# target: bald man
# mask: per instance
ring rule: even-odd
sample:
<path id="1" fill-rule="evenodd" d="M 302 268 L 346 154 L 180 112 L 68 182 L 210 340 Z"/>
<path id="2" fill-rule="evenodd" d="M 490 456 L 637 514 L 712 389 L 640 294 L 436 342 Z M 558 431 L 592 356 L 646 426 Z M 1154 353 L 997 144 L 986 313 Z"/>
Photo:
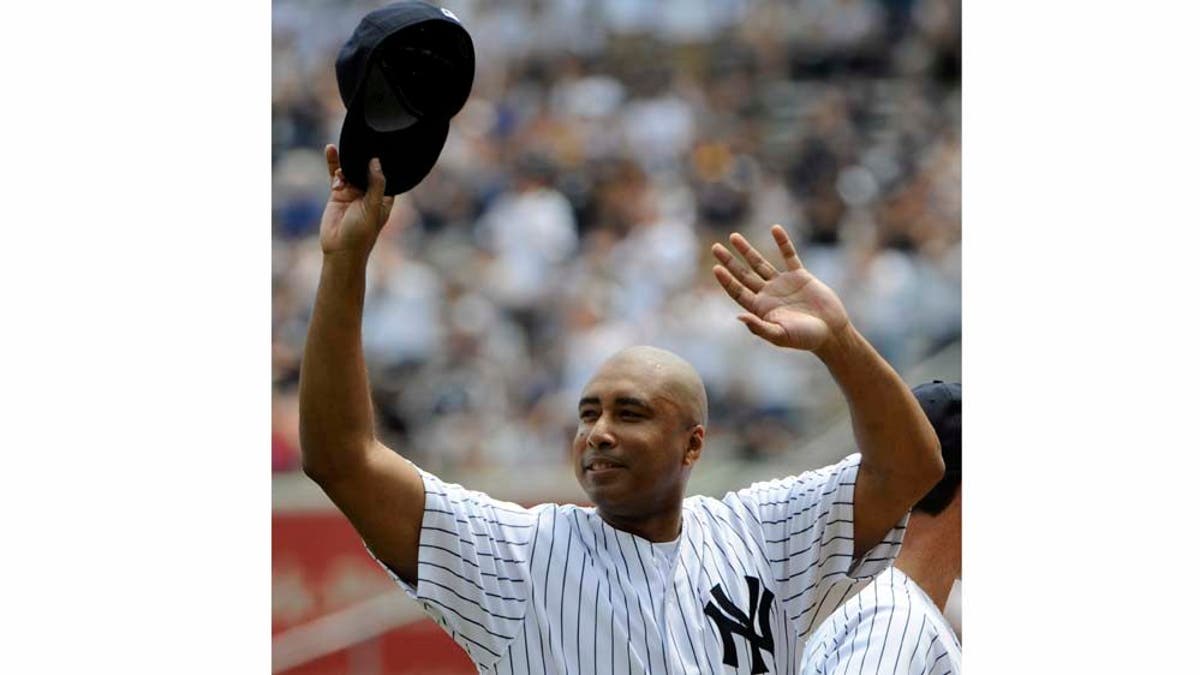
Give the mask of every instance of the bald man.
<path id="1" fill-rule="evenodd" d="M 323 265 L 301 371 L 301 437 L 305 471 L 345 514 L 388 573 L 463 648 L 482 673 L 794 673 L 804 639 L 819 622 L 896 558 L 910 507 L 940 478 L 943 469 L 934 432 L 903 381 L 852 326 L 837 295 L 806 271 L 782 227 L 771 230 L 785 265 L 780 271 L 736 233 L 729 239 L 740 258 L 721 244 L 713 246 L 715 278 L 743 311 L 737 317 L 751 332 L 778 347 L 810 352 L 823 362 L 847 399 L 859 452 L 830 467 L 748 486 L 719 498 L 684 495 L 690 472 L 703 454 L 708 411 L 704 386 L 691 365 L 669 352 L 649 347 L 629 347 L 605 361 L 581 392 L 571 456 L 576 478 L 595 507 L 542 504 L 529 509 L 442 481 L 381 444 L 375 435 L 360 336 L 366 263 L 391 206 L 379 161 L 372 161 L 366 193 L 346 184 L 334 146 L 325 149 L 333 188 L 320 226 Z"/>

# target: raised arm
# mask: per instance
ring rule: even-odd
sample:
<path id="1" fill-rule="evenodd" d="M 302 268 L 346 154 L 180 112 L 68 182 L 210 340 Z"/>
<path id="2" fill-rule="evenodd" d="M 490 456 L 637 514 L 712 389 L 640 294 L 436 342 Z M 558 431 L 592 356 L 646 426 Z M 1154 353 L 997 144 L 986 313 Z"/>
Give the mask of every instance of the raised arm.
<path id="1" fill-rule="evenodd" d="M 826 365 L 849 404 L 855 439 L 862 456 L 855 488 L 854 527 L 854 554 L 857 558 L 879 542 L 912 506 L 941 478 L 943 467 L 936 435 L 907 385 L 852 325 L 838 296 L 804 268 L 785 230 L 776 224 L 771 231 L 787 268 L 781 273 L 739 234 L 732 234 L 729 241 L 745 259 L 745 264 L 719 243 L 712 250 L 719 263 L 713 273 L 729 295 L 746 311 L 738 316 L 751 332 L 777 346 L 812 352 Z"/>
<path id="2" fill-rule="evenodd" d="M 385 180 L 378 160 L 372 160 L 366 194 L 350 185 L 342 175 L 336 147 L 326 146 L 326 156 L 332 188 L 320 225 L 323 265 L 302 362 L 300 382 L 300 430 L 304 472 L 317 483 L 348 518 L 375 555 L 409 583 L 416 583 L 418 545 L 424 506 L 424 483 L 414 467 L 376 439 L 361 333 L 367 260 L 391 208 L 392 198 L 383 196 Z"/>

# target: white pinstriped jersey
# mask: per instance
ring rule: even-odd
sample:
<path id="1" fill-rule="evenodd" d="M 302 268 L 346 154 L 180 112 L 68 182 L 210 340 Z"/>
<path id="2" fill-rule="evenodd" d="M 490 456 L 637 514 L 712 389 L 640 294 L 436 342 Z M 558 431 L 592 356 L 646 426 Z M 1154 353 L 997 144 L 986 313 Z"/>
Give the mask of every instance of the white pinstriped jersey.
<path id="1" fill-rule="evenodd" d="M 854 484 L 860 457 L 856 453 L 834 466 L 788 478 L 758 483 L 722 498 L 690 497 L 684 500 L 682 533 L 675 542 L 654 543 L 606 525 L 593 508 L 546 504 L 527 509 L 446 483 L 423 471 L 426 493 L 416 589 L 391 575 L 468 654 L 481 672 L 579 674 L 798 673 L 804 635 L 894 560 L 900 548 L 907 516 L 858 562 L 852 561 Z"/>
<path id="2" fill-rule="evenodd" d="M 803 675 L 830 675 L 847 673 L 925 675 L 958 675 L 961 671 L 961 647 L 956 635 L 937 607 L 920 586 L 898 569 L 889 568 L 827 619 L 811 637 L 805 649 Z"/>

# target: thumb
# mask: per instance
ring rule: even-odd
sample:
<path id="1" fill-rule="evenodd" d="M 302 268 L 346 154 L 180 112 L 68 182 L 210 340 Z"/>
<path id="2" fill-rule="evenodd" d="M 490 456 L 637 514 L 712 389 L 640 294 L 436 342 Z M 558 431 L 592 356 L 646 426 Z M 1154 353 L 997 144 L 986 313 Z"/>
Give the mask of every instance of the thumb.
<path id="1" fill-rule="evenodd" d="M 776 345 L 781 345 L 786 336 L 786 331 L 780 326 L 776 324 L 767 322 L 755 315 L 748 313 L 743 313 L 738 315 L 737 319 L 743 323 L 752 333 Z"/>
<path id="2" fill-rule="evenodd" d="M 386 181 L 379 158 L 372 158 L 369 163 L 368 187 L 364 198 L 365 202 L 365 210 L 368 215 L 374 214 L 378 218 L 382 211 L 381 207 L 384 196 Z M 377 228 L 382 225 L 382 220 L 372 224 Z"/>

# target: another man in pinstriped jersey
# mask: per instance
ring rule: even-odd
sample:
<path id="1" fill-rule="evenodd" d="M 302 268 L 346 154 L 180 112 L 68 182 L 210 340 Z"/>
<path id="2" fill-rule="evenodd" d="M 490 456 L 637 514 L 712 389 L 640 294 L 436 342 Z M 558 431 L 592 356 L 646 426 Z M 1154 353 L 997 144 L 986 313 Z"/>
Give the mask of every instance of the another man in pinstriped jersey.
<path id="1" fill-rule="evenodd" d="M 721 245 L 714 246 L 716 279 L 744 310 L 738 317 L 752 333 L 779 347 L 811 352 L 825 364 L 848 403 L 859 452 L 830 467 L 752 485 L 718 499 L 684 495 L 691 469 L 702 456 L 708 401 L 695 369 L 670 352 L 648 347 L 627 348 L 604 363 L 582 392 L 571 456 L 576 477 L 596 507 L 548 504 L 525 508 L 441 481 L 381 444 L 375 435 L 360 334 L 366 263 L 391 206 L 381 165 L 373 159 L 366 192 L 347 184 L 333 145 L 325 151 L 333 189 L 320 225 L 323 265 L 301 371 L 301 435 L 305 470 L 341 509 L 388 572 L 465 650 L 482 673 L 793 673 L 799 668 L 802 641 L 820 621 L 887 566 L 898 553 L 909 508 L 943 475 L 936 436 L 908 388 L 851 324 L 838 297 L 804 268 L 782 227 L 771 230 L 786 266 L 780 272 L 737 233 L 729 240 L 742 259 Z"/>
<path id="2" fill-rule="evenodd" d="M 956 675 L 961 672 L 961 646 L 953 629 L 942 615 L 955 580 L 961 577 L 961 384 L 936 381 L 916 387 L 913 391 L 938 434 L 946 470 L 943 479 L 913 507 L 902 551 L 893 565 L 827 619 L 810 638 L 804 653 L 803 675 L 830 675 L 850 673 L 925 675 Z"/>

